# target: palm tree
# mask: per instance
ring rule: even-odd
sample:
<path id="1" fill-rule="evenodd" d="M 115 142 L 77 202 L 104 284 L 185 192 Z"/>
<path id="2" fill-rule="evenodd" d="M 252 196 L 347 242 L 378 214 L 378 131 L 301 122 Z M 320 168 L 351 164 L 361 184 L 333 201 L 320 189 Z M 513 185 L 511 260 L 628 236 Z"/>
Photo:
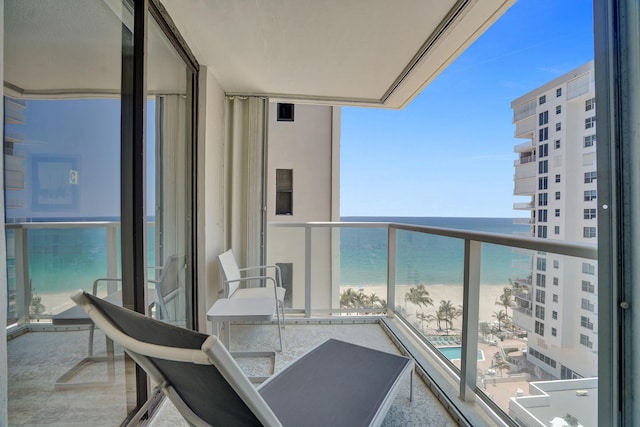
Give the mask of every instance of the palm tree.
<path id="1" fill-rule="evenodd" d="M 446 332 L 448 336 L 449 329 L 453 329 L 453 320 L 461 316 L 463 312 L 462 308 L 459 306 L 455 308 L 450 300 L 441 300 L 440 305 L 437 311 L 437 314 L 440 319 L 445 321 L 447 329 Z"/>
<path id="2" fill-rule="evenodd" d="M 496 305 L 500 305 L 504 307 L 505 309 L 505 313 L 508 314 L 508 308 L 512 308 L 514 303 L 513 299 L 513 295 L 512 288 L 510 287 L 504 287 L 503 289 L 503 293 L 499 296 L 499 300 L 495 302 Z"/>
<path id="3" fill-rule="evenodd" d="M 405 302 L 410 302 L 419 307 L 424 306 L 433 305 L 433 301 L 429 294 L 424 285 L 418 285 L 417 287 L 413 287 L 406 293 L 404 298 Z"/>
<path id="4" fill-rule="evenodd" d="M 502 371 L 505 370 L 509 370 L 511 369 L 511 365 L 509 363 L 502 359 L 499 360 L 498 360 L 494 363 L 494 367 L 500 371 L 500 376 L 502 376 Z"/>
<path id="5" fill-rule="evenodd" d="M 499 310 L 498 313 L 494 312 L 492 317 L 496 318 L 498 322 L 498 331 L 501 332 L 501 324 L 506 324 L 507 319 L 508 321 L 508 316 L 504 310 Z"/>
<path id="6" fill-rule="evenodd" d="M 341 308 L 353 308 L 357 306 L 357 302 L 359 297 L 357 292 L 356 292 L 351 288 L 349 288 L 341 294 L 340 300 L 340 304 Z"/>

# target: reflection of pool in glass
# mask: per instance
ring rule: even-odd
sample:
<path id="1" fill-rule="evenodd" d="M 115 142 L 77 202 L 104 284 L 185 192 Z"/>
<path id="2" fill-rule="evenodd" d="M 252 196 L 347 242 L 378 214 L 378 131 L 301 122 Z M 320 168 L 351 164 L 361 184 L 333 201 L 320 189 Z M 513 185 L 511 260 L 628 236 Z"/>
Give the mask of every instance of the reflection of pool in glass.
<path id="1" fill-rule="evenodd" d="M 437 348 L 441 353 L 450 360 L 457 360 L 461 359 L 461 352 L 462 346 L 455 346 L 453 347 L 443 347 Z M 484 354 L 482 350 L 477 350 L 477 361 L 484 361 Z"/>

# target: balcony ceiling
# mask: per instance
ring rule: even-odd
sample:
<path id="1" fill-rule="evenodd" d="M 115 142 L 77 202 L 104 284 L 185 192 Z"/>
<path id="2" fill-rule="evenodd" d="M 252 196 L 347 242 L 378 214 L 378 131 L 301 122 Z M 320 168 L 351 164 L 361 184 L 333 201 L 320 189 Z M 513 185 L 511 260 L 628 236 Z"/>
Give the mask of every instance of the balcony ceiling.
<path id="1" fill-rule="evenodd" d="M 206 66 L 228 95 L 254 95 L 305 102 L 402 108 L 414 97 L 512 5 L 514 0 L 191 0 L 160 0 L 200 64 Z M 122 22 L 131 27 L 131 16 L 118 0 L 5 0 L 5 85 L 11 93 L 26 97 L 103 95 L 116 97 L 120 91 Z M 149 33 L 149 74 L 147 87 L 151 93 L 184 93 L 184 66 L 154 23 Z"/>
<path id="2" fill-rule="evenodd" d="M 323 1 L 265 0 L 239 1 L 217 0 L 193 0 L 185 7 L 185 0 L 162 0 L 163 4 L 200 64 L 208 66 L 229 95 L 264 95 L 277 98 L 337 104 L 382 106 L 393 108 L 403 107 L 414 97 L 512 5 L 516 0 L 328 0 Z"/>

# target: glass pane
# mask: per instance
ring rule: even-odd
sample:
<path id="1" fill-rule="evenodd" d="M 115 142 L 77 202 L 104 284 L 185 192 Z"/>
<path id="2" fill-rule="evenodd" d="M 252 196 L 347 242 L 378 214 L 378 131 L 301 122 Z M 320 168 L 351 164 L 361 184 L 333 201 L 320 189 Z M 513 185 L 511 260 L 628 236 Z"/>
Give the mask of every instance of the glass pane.
<path id="1" fill-rule="evenodd" d="M 146 156 L 147 164 L 147 243 L 150 286 L 148 295 L 152 309 L 151 315 L 158 319 L 186 327 L 191 327 L 190 314 L 192 308 L 187 306 L 191 287 L 187 266 L 191 248 L 191 208 L 192 204 L 191 153 L 192 94 L 190 89 L 193 74 L 165 36 L 156 21 L 150 16 L 148 38 L 148 55 L 147 148 Z"/>
<path id="2" fill-rule="evenodd" d="M 132 20 L 132 10 L 115 2 L 94 1 L 49 3 L 36 0 L 4 1 L 5 26 L 4 47 L 5 107 L 4 127 L 6 240 L 8 260 L 8 385 L 9 421 L 10 425 L 59 423 L 82 424 L 89 418 L 100 420 L 101 425 L 119 425 L 129 412 L 127 393 L 136 383 L 125 369 L 122 350 L 114 350 L 101 331 L 90 334 L 90 324 L 82 312 L 69 311 L 75 308 L 69 297 L 78 288 L 120 301 L 119 263 L 121 84 L 123 31 Z"/>

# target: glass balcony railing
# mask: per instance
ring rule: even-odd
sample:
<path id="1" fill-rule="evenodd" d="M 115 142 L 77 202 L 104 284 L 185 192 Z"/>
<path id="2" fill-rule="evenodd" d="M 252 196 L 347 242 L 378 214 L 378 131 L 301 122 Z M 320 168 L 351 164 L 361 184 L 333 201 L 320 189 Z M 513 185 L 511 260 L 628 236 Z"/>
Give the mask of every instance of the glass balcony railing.
<path id="1" fill-rule="evenodd" d="M 267 263 L 290 264 L 292 273 L 288 285 L 293 297 L 289 311 L 307 316 L 337 316 L 380 315 L 383 322 L 399 323 L 411 338 L 420 341 L 419 354 L 412 354 L 427 373 L 439 364 L 446 374 L 441 381 L 434 379 L 460 411 L 469 403 L 469 417 L 479 408 L 470 404 L 479 400 L 509 424 L 545 417 L 547 412 L 567 410 L 553 407 L 554 400 L 539 397 L 559 390 L 577 397 L 577 391 L 597 397 L 596 381 L 581 383 L 580 378 L 597 378 L 597 321 L 596 246 L 508 235 L 389 223 L 271 223 L 268 227 Z M 581 412 L 581 420 L 597 419 L 594 402 L 592 415 Z M 449 389 L 440 382 L 454 384 Z M 528 399 L 538 398 L 534 406 Z"/>

